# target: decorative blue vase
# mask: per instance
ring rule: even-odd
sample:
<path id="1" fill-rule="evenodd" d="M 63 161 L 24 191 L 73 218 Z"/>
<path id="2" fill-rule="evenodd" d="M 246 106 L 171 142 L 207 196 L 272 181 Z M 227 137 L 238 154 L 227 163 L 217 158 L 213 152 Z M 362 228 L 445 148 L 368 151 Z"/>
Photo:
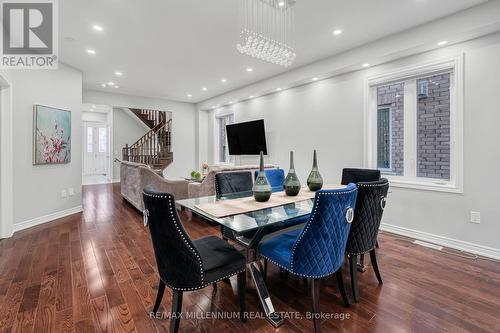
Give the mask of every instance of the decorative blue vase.
<path id="1" fill-rule="evenodd" d="M 311 171 L 307 180 L 307 184 L 310 190 L 312 191 L 316 191 L 321 189 L 323 185 L 323 180 L 319 172 L 317 164 L 317 154 L 316 150 L 314 150 L 313 159 L 313 167 Z"/>
<path id="2" fill-rule="evenodd" d="M 257 202 L 267 202 L 270 198 L 272 193 L 272 189 L 270 184 L 266 176 L 264 169 L 264 161 L 263 152 L 260 152 L 260 166 L 258 175 L 253 186 L 253 191 L 254 197 Z"/>
<path id="3" fill-rule="evenodd" d="M 297 196 L 300 191 L 301 187 L 301 185 L 294 168 L 294 162 L 293 151 L 291 151 L 290 154 L 290 168 L 285 180 L 284 187 L 284 188 L 286 195 L 291 196 Z"/>

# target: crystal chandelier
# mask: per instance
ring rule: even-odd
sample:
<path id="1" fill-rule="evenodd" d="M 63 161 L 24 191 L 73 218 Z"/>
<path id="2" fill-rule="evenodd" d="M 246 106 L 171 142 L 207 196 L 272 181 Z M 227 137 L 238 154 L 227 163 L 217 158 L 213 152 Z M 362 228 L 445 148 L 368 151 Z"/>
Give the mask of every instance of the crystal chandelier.
<path id="1" fill-rule="evenodd" d="M 291 39 L 291 32 L 294 16 L 294 10 L 295 0 L 239 0 L 240 20 L 241 28 L 240 39 L 236 46 L 237 50 L 241 53 L 266 61 L 286 67 L 291 66 L 296 57 L 296 54 L 290 45 Z"/>

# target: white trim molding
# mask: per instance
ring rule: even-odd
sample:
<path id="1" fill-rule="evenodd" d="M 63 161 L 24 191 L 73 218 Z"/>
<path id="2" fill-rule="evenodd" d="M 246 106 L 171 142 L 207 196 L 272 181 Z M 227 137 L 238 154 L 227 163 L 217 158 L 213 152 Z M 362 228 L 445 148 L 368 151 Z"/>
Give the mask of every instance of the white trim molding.
<path id="1" fill-rule="evenodd" d="M 35 226 L 49 222 L 71 215 L 79 213 L 83 211 L 83 205 L 78 206 L 74 207 L 39 217 L 14 224 L 14 232 L 22 230 Z"/>
<path id="2" fill-rule="evenodd" d="M 377 168 L 376 154 L 377 146 L 376 126 L 377 120 L 376 116 L 377 104 L 377 97 L 376 90 L 378 86 L 399 82 L 405 82 L 405 97 L 408 95 L 413 98 L 405 98 L 404 137 L 405 146 L 404 157 L 404 176 L 386 175 L 392 185 L 398 187 L 456 193 L 463 193 L 464 161 L 464 135 L 463 124 L 464 112 L 463 108 L 464 90 L 464 54 L 460 52 L 457 56 L 424 63 L 420 63 L 400 68 L 398 70 L 369 77 L 365 79 L 364 104 L 364 166 L 370 168 Z M 450 180 L 445 180 L 426 178 L 420 178 L 416 176 L 416 139 L 417 135 L 414 122 L 417 116 L 416 106 L 414 102 L 416 89 L 415 80 L 423 76 L 436 75 L 442 73 L 451 73 L 450 92 Z"/>
<path id="3" fill-rule="evenodd" d="M 500 249 L 490 247 L 468 242 L 450 238 L 425 232 L 389 224 L 385 223 L 381 223 L 380 229 L 384 231 L 407 237 L 439 245 L 458 250 L 493 259 L 500 260 Z"/>

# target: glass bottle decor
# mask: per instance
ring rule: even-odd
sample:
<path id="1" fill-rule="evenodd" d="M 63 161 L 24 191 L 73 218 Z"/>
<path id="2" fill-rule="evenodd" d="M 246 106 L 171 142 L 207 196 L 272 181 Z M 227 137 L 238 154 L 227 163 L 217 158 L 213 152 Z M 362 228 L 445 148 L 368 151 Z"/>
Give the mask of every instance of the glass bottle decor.
<path id="1" fill-rule="evenodd" d="M 313 159 L 313 167 L 311 171 L 307 180 L 307 184 L 310 190 L 312 191 L 316 191 L 321 189 L 323 185 L 323 180 L 319 172 L 317 164 L 317 154 L 316 150 L 314 150 Z"/>
<path id="2" fill-rule="evenodd" d="M 253 192 L 255 200 L 259 202 L 267 202 L 270 198 L 272 193 L 272 189 L 264 171 L 264 161 L 263 152 L 260 152 L 260 166 L 258 175 L 253 186 Z"/>
<path id="3" fill-rule="evenodd" d="M 293 150 L 290 153 L 290 168 L 285 180 L 284 187 L 286 195 L 291 196 L 296 196 L 300 192 L 301 186 L 300 182 L 295 171 L 294 164 Z"/>

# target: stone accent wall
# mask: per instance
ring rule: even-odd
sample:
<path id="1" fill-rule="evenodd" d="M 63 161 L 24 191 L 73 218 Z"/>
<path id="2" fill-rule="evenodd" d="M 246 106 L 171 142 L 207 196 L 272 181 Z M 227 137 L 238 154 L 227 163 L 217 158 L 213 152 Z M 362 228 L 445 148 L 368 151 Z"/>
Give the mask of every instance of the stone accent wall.
<path id="1" fill-rule="evenodd" d="M 398 83 L 379 87 L 377 90 L 377 104 L 379 108 L 386 107 L 390 108 L 391 112 L 391 135 L 392 139 L 391 150 L 391 170 L 389 173 L 396 175 L 403 175 L 404 165 L 404 83 Z"/>
<path id="2" fill-rule="evenodd" d="M 428 92 L 427 96 L 418 96 L 417 123 L 417 176 L 449 180 L 450 178 L 450 74 L 443 74 L 423 79 L 417 80 L 417 85 L 423 83 L 428 85 Z"/>

